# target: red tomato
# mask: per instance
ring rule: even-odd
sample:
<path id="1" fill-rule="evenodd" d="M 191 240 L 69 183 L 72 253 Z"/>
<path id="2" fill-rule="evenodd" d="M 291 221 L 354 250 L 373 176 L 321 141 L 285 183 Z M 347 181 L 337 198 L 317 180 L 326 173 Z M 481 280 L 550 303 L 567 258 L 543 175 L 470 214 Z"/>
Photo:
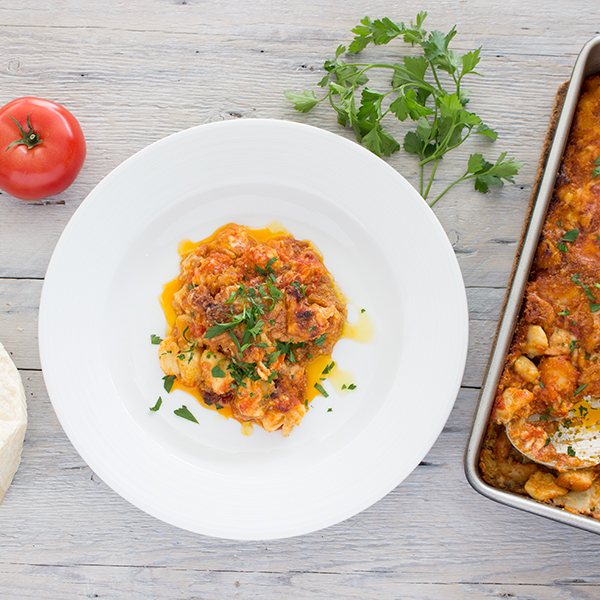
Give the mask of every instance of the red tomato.
<path id="1" fill-rule="evenodd" d="M 71 185 L 79 173 L 84 162 L 86 153 L 86 144 L 80 125 L 73 115 L 63 107 L 51 101 L 33 97 L 23 97 L 10 102 L 0 109 L 0 189 L 13 196 L 25 200 L 36 200 L 61 193 Z M 13 143 L 22 140 L 29 143 Z"/>

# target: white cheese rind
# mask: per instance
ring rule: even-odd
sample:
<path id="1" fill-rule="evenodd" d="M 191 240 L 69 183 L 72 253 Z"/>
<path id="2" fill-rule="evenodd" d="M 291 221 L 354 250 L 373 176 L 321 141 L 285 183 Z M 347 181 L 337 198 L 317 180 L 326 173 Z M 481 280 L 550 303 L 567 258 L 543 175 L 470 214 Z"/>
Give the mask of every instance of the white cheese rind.
<path id="1" fill-rule="evenodd" d="M 19 465 L 27 421 L 27 411 L 25 394 L 20 375 L 9 355 L 0 342 L 0 503 L 1 503 Z"/>

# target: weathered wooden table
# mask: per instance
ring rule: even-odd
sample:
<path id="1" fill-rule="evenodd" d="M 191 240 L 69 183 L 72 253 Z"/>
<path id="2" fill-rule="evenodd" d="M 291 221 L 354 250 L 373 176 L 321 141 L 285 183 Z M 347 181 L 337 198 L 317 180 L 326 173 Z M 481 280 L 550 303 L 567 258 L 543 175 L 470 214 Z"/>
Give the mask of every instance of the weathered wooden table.
<path id="1" fill-rule="evenodd" d="M 29 423 L 20 467 L 0 509 L 0 597 L 4 599 L 104 599 L 345 598 L 451 599 L 504 597 L 544 599 L 600 597 L 600 537 L 495 504 L 474 492 L 464 479 L 463 454 L 556 90 L 568 78 L 578 51 L 600 28 L 599 6 L 583 0 L 463 0 L 423 3 L 268 0 L 222 2 L 203 0 L 97 0 L 91 3 L 72 0 L 4 0 L 0 6 L 0 101 L 4 103 L 24 95 L 40 96 L 62 103 L 78 117 L 88 141 L 88 158 L 74 186 L 45 202 L 25 202 L 0 194 L 0 338 L 22 373 L 29 405 Z M 483 196 L 467 185 L 457 186 L 434 208 L 460 261 L 470 306 L 470 349 L 462 387 L 450 419 L 433 449 L 408 479 L 373 507 L 335 526 L 303 537 L 270 542 L 234 542 L 200 536 L 171 527 L 130 505 L 99 480 L 74 450 L 56 419 L 43 382 L 37 346 L 37 313 L 44 276 L 53 248 L 71 215 L 94 186 L 124 159 L 162 137 L 194 125 L 225 119 L 266 117 L 309 123 L 352 139 L 351 133 L 336 124 L 334 113 L 323 106 L 306 115 L 295 112 L 282 95 L 284 89 L 316 89 L 324 58 L 332 56 L 338 44 L 351 41 L 350 29 L 365 15 L 409 21 L 419 10 L 429 10 L 428 27 L 445 31 L 458 24 L 454 46 L 461 51 L 483 46 L 480 70 L 486 77 L 470 81 L 473 109 L 501 134 L 498 142 L 475 144 L 446 159 L 437 186 L 462 172 L 468 153 L 476 148 L 493 157 L 506 150 L 524 163 L 516 184 Z M 413 158 L 400 151 L 387 161 L 417 185 L 417 169 Z M 393 48 L 372 51 L 392 60 Z"/>

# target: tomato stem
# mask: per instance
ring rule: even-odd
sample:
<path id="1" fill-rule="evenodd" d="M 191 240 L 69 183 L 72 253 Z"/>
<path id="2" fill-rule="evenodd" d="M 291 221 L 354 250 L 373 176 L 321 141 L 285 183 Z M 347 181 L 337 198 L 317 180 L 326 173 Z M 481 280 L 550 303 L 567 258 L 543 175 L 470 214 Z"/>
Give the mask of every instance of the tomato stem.
<path id="1" fill-rule="evenodd" d="M 26 145 L 29 150 L 43 141 L 40 138 L 39 133 L 34 132 L 31 126 L 30 121 L 30 114 L 28 114 L 27 119 L 27 126 L 29 130 L 25 132 L 20 123 L 15 119 L 9 115 L 11 119 L 13 119 L 18 127 L 21 134 L 22 138 L 14 141 L 7 147 L 5 151 L 8 151 L 12 146 L 22 144 Z"/>

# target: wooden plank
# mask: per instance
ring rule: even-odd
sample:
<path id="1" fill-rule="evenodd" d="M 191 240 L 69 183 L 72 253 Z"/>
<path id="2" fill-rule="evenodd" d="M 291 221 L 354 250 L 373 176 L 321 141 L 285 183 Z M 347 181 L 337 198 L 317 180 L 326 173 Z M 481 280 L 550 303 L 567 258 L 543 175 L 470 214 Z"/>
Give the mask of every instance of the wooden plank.
<path id="1" fill-rule="evenodd" d="M 224 569 L 208 570 L 200 566 L 196 569 L 182 570 L 175 567 L 149 567 L 59 566 L 0 565 L 0 584 L 6 596 L 23 600 L 39 600 L 39 590 L 44 590 L 44 600 L 62 600 L 66 598 L 101 598 L 105 600 L 122 600 L 125 594 L 128 600 L 185 600 L 200 598 L 204 600 L 222 600 L 226 598 L 246 598 L 285 597 L 300 600 L 325 597 L 332 600 L 370 599 L 375 600 L 438 600 L 442 598 L 450 600 L 513 598 L 526 598 L 530 600 L 561 600 L 566 597 L 588 600 L 597 599 L 598 587 L 576 582 L 562 582 L 557 585 L 529 585 L 506 583 L 481 584 L 449 581 L 440 585 L 418 581 L 406 582 L 395 573 L 384 572 L 320 573 L 307 572 L 300 568 L 283 572 L 231 572 L 225 564 Z"/>
<path id="2" fill-rule="evenodd" d="M 42 285 L 42 280 L 19 279 L 0 279 L 0 341 L 11 356 L 18 368 L 39 369 L 40 365 L 37 337 L 38 312 Z"/>

